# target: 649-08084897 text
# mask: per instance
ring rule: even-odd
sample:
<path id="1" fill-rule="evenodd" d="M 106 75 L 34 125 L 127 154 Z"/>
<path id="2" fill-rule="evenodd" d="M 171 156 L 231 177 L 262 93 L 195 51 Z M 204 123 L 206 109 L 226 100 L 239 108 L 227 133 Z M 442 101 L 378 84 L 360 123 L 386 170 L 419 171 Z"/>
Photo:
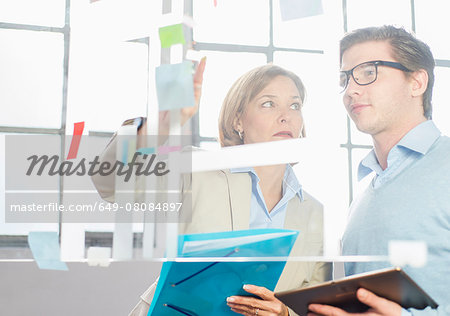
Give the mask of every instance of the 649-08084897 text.
<path id="1" fill-rule="evenodd" d="M 98 212 L 114 212 L 118 211 L 137 212 L 179 212 L 183 203 L 179 202 L 144 202 L 140 203 L 136 202 L 133 203 L 129 202 L 122 205 L 118 203 L 97 202 L 90 204 L 73 204 L 67 205 L 51 202 L 52 203 L 40 204 L 35 203 L 27 204 L 10 204 L 10 212 Z"/>

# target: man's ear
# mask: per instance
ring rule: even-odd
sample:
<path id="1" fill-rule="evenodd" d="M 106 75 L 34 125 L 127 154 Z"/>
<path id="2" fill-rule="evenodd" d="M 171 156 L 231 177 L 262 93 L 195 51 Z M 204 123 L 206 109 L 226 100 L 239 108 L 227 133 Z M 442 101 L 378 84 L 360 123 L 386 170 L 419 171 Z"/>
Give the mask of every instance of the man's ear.
<path id="1" fill-rule="evenodd" d="M 428 82 L 428 74 L 425 69 L 420 69 L 416 71 L 414 71 L 411 75 L 411 82 L 412 86 L 411 92 L 413 97 L 415 97 L 420 96 L 424 94 L 427 88 Z"/>

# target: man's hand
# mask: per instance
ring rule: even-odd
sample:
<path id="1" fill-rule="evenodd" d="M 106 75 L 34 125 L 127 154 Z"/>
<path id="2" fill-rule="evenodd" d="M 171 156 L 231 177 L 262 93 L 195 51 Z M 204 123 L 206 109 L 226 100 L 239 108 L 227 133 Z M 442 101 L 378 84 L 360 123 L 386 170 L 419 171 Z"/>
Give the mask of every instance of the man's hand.
<path id="1" fill-rule="evenodd" d="M 256 298 L 252 297 L 236 296 L 232 296 L 227 298 L 227 305 L 231 307 L 231 310 L 242 315 L 253 316 L 257 315 L 258 316 L 273 316 L 277 315 L 282 316 L 288 316 L 289 314 L 287 307 L 280 301 L 275 297 L 273 292 L 264 287 L 261 287 L 253 285 L 245 285 L 243 289 L 249 293 L 254 294 L 260 297 L 261 299 Z"/>
<path id="2" fill-rule="evenodd" d="M 312 312 L 307 314 L 309 316 L 321 315 L 338 316 L 353 316 L 357 315 L 372 316 L 401 316 L 401 306 L 393 302 L 378 296 L 371 292 L 365 289 L 360 288 L 357 292 L 357 296 L 358 300 L 370 307 L 369 310 L 363 313 L 349 313 L 339 308 L 334 307 L 326 305 L 316 304 L 310 304 L 308 309 Z"/>

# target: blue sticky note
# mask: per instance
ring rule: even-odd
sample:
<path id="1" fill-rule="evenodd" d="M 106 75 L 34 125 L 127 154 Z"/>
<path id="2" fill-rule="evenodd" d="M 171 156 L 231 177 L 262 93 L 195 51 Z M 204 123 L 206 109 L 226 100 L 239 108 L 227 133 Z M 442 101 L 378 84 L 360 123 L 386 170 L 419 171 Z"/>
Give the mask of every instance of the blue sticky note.
<path id="1" fill-rule="evenodd" d="M 280 0 L 280 8 L 282 20 L 285 21 L 307 17 L 323 14 L 322 0 Z"/>
<path id="2" fill-rule="evenodd" d="M 176 109 L 194 106 L 195 104 L 193 84 L 192 66 L 192 62 L 186 61 L 179 64 L 165 64 L 156 68 L 156 85 L 159 108 L 160 111 Z"/>
<path id="3" fill-rule="evenodd" d="M 135 151 L 143 155 L 147 155 L 154 154 L 156 151 L 154 147 L 142 147 L 144 148 L 140 148 Z"/>
<path id="4" fill-rule="evenodd" d="M 58 233 L 54 232 L 30 232 L 28 236 L 28 243 L 37 264 L 40 269 L 55 270 L 60 270 L 67 271 L 68 269 L 67 265 L 60 260 L 60 250 L 58 237 Z"/>

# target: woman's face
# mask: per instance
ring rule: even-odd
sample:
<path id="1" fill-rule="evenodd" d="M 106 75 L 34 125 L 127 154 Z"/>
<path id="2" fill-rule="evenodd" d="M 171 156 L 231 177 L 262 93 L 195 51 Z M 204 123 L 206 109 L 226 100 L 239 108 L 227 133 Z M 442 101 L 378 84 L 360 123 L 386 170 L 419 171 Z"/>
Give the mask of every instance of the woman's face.
<path id="1" fill-rule="evenodd" d="M 300 94 L 295 84 L 290 78 L 283 76 L 277 76 L 258 94 L 250 101 L 236 125 L 236 130 L 243 132 L 244 144 L 263 142 L 295 138 L 299 137 L 303 127 L 303 119 L 301 110 L 302 104 Z"/>

